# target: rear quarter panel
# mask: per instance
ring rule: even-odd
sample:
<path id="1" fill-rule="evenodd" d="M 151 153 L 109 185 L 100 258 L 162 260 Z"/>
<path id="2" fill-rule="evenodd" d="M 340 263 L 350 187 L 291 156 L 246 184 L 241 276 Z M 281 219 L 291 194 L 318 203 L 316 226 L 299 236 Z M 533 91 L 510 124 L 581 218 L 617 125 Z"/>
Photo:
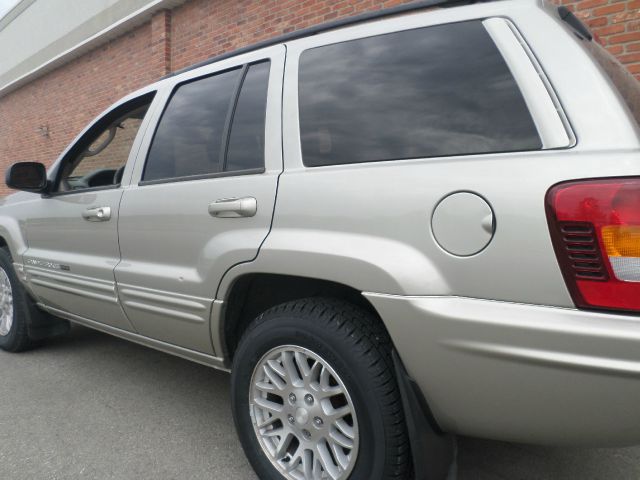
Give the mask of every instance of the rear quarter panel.
<path id="1" fill-rule="evenodd" d="M 285 172 L 281 175 L 273 227 L 255 262 L 238 267 L 223 280 L 218 298 L 223 295 L 237 273 L 260 271 L 317 277 L 346 284 L 363 291 L 403 295 L 451 295 L 566 307 L 573 306 L 560 272 L 549 237 L 544 203 L 547 190 L 558 182 L 578 178 L 633 175 L 639 173 L 639 135 L 622 101 L 598 67 L 592 62 L 578 39 L 535 2 L 497 2 L 490 4 L 426 12 L 353 27 L 292 42 L 288 45 L 283 119 Z M 507 17 L 517 26 L 545 71 L 562 104 L 578 143 L 570 149 L 425 159 L 307 168 L 302 163 L 299 129 L 297 72 L 299 55 L 307 48 L 392 31 L 493 16 Z M 430 219 L 434 208 L 443 197 L 458 190 L 478 193 L 490 203 L 496 217 L 496 232 L 490 245 L 477 255 L 462 258 L 451 255 L 438 246 L 431 231 Z"/>
<path id="2" fill-rule="evenodd" d="M 545 210 L 545 194 L 555 183 L 582 178 L 640 175 L 640 133 L 623 101 L 573 33 L 538 2 L 504 2 L 411 15 L 302 40 L 288 45 L 283 119 L 285 172 L 281 175 L 272 230 L 255 261 L 235 268 L 223 281 L 218 298 L 223 298 L 236 275 L 256 271 L 315 277 L 345 284 L 364 292 L 380 314 L 410 375 L 419 383 L 439 424 L 447 431 L 503 440 L 553 444 L 629 444 L 638 440 L 637 417 L 637 323 L 631 318 L 576 311 L 563 279 L 551 244 Z M 297 75 L 299 54 L 307 47 L 388 31 L 491 16 L 507 17 L 515 24 L 542 67 L 568 119 L 577 144 L 567 149 L 307 168 L 302 163 L 299 131 Z M 473 191 L 489 201 L 496 219 L 496 232 L 488 247 L 472 257 L 456 257 L 443 250 L 434 239 L 430 221 L 434 208 L 444 196 L 457 191 Z"/>

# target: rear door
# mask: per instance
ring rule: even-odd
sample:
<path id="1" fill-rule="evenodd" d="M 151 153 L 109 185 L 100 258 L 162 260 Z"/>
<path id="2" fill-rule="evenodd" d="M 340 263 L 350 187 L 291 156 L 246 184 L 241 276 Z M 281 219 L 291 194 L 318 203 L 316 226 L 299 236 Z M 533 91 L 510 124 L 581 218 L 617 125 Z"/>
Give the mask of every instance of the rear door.
<path id="1" fill-rule="evenodd" d="M 119 236 L 122 259 L 115 272 L 123 308 L 140 334 L 172 344 L 206 353 L 213 353 L 209 320 L 216 289 L 223 274 L 233 265 L 253 259 L 270 228 L 275 199 L 278 176 L 282 170 L 281 132 L 281 90 L 285 51 L 284 46 L 276 46 L 217 63 L 209 68 L 183 74 L 166 87 L 171 90 L 169 99 L 154 131 L 145 142 L 146 160 L 137 165 L 132 187 L 125 191 L 120 208 Z"/>

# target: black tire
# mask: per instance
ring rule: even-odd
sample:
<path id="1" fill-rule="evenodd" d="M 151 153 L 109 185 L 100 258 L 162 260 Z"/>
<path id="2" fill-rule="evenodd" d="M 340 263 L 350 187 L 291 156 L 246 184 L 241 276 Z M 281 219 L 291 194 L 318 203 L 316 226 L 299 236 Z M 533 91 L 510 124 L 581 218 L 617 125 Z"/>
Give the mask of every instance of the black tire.
<path id="1" fill-rule="evenodd" d="M 232 373 L 232 405 L 235 424 L 245 452 L 259 478 L 266 480 L 281 480 L 285 477 L 276 469 L 263 451 L 255 433 L 250 415 L 249 392 L 254 369 L 266 353 L 277 347 L 293 345 L 307 349 L 323 358 L 341 378 L 351 397 L 358 418 L 360 444 L 350 480 L 373 480 L 406 479 L 411 466 L 410 449 L 400 395 L 395 377 L 391 354 L 391 341 L 386 331 L 375 316 L 365 310 L 346 302 L 331 299 L 311 298 L 279 305 L 260 315 L 248 328 L 241 340 L 234 357 Z"/>
<path id="2" fill-rule="evenodd" d="M 13 300 L 13 322 L 7 335 L 0 335 L 0 349 L 11 352 L 18 352 L 26 350 L 34 346 L 28 334 L 28 320 L 31 310 L 36 307 L 31 304 L 32 302 L 18 278 L 15 272 L 11 255 L 7 248 L 0 248 L 0 266 L 6 273 L 11 285 Z"/>

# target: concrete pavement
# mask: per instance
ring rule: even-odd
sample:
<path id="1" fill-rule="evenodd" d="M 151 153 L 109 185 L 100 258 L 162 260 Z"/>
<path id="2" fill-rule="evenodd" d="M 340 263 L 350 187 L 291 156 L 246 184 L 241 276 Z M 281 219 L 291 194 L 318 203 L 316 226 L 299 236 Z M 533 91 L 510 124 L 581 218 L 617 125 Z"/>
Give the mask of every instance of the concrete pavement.
<path id="1" fill-rule="evenodd" d="M 19 354 L 0 353 L 0 480 L 154 479 L 256 480 L 255 475 L 245 459 L 236 436 L 231 417 L 228 375 L 181 359 L 80 327 L 74 327 L 69 336 L 51 342 L 39 349 Z M 459 439 L 459 480 L 640 480 L 640 448 L 587 450 L 533 447 L 470 439 Z"/>

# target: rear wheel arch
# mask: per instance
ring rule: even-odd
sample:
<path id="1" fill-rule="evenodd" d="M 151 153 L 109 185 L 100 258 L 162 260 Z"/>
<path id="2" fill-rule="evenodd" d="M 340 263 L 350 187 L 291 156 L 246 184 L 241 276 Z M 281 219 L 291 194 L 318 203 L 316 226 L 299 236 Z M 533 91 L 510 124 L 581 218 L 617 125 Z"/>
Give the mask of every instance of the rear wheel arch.
<path id="1" fill-rule="evenodd" d="M 385 329 L 384 323 L 377 311 L 360 290 L 341 283 L 309 277 L 290 275 L 259 273 L 249 273 L 235 279 L 226 297 L 217 332 L 212 333 L 220 335 L 220 340 L 223 350 L 220 355 L 231 362 L 239 341 L 249 324 L 260 314 L 278 305 L 296 300 L 313 297 L 333 298 L 346 301 L 358 306 L 374 315 Z"/>
<path id="2" fill-rule="evenodd" d="M 322 457 L 322 465 L 341 464 L 345 471 L 338 471 L 340 478 L 377 479 L 406 478 L 411 464 L 410 449 L 399 388 L 394 378 L 391 340 L 377 316 L 345 300 L 325 297 L 308 297 L 283 303 L 267 310 L 253 320 L 240 341 L 232 373 L 232 399 L 234 418 L 244 449 L 260 478 L 271 479 L 284 477 L 275 471 L 283 468 L 278 459 L 297 469 L 302 458 L 310 462 Z M 351 436 L 344 438 L 342 458 L 322 454 L 322 442 L 337 438 L 326 430 L 346 433 L 345 429 L 332 424 L 332 415 L 324 416 L 326 406 L 314 410 L 323 381 L 319 371 L 315 367 L 318 363 L 331 372 L 325 384 L 333 388 L 323 402 L 330 396 L 332 405 L 340 410 L 349 409 L 341 421 L 345 427 L 352 426 Z M 266 434 L 258 432 L 255 419 L 261 424 L 262 403 L 254 400 L 256 395 L 267 399 L 266 409 L 270 411 L 269 403 L 279 403 L 284 407 L 270 416 L 274 431 Z M 275 453 L 260 443 L 265 436 L 270 442 L 274 435 L 281 435 L 278 445 L 284 445 L 288 450 Z M 283 351 L 290 355 L 295 349 L 303 357 L 294 368 L 287 369 Z M 273 380 L 275 389 L 264 397 L 266 378 Z M 310 428 L 307 414 L 322 419 Z M 264 362 L 279 372 L 275 376 L 267 371 Z M 265 372 L 265 379 L 256 378 L 259 372 Z M 300 444 L 304 444 L 304 455 L 300 455 Z M 312 369 L 308 362 L 311 357 L 315 363 Z M 347 454 L 357 455 L 357 459 L 347 458 Z M 357 435 L 359 429 L 367 435 Z M 297 417 L 302 409 L 304 417 Z"/>

